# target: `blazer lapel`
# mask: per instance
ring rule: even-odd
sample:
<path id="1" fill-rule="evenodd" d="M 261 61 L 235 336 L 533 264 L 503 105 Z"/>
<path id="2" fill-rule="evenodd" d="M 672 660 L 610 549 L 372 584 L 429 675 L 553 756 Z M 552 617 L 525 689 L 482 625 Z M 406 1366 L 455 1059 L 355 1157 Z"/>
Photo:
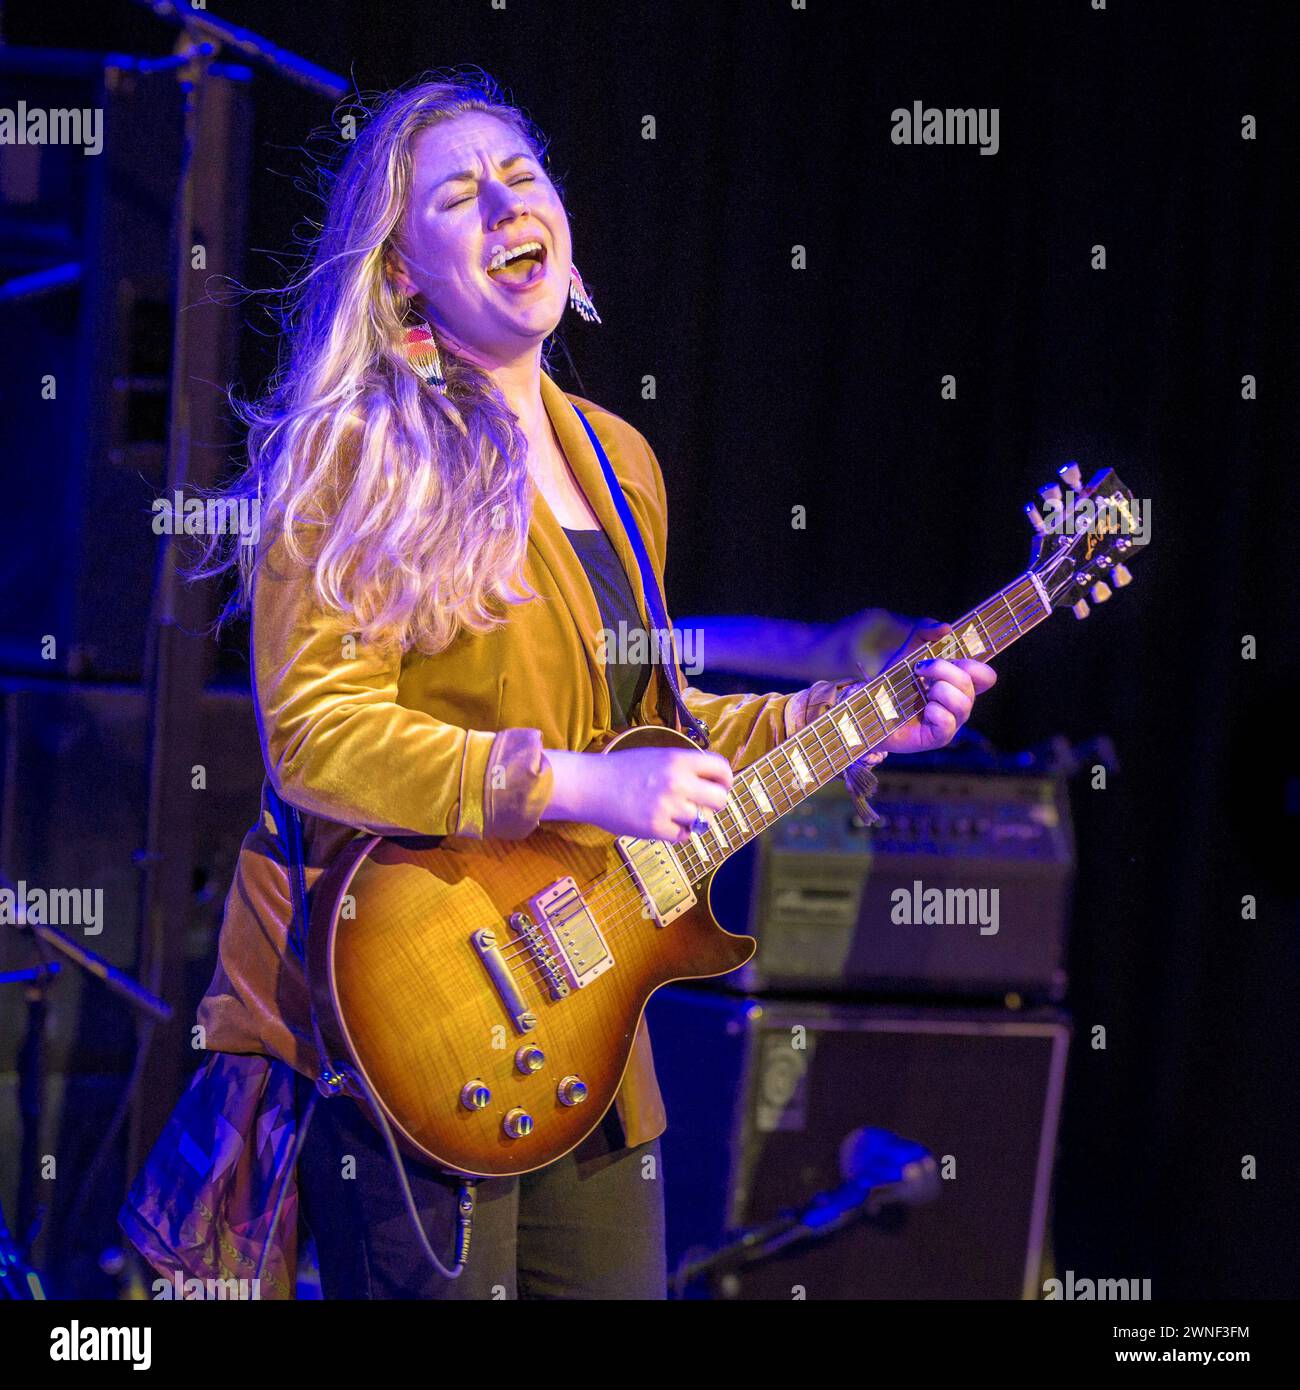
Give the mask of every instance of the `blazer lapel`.
<path id="1" fill-rule="evenodd" d="M 617 513 L 598 460 L 580 420 L 563 391 L 543 371 L 541 389 L 546 410 L 574 476 L 618 554 L 635 596 L 642 625 L 648 630 L 644 586 L 633 550 Z M 610 711 L 605 673 L 596 638 L 604 623 L 586 574 L 557 519 L 542 494 L 537 491 L 529 539 L 552 574 L 572 612 L 582 640 L 593 684 L 598 719 L 608 722 Z M 617 468 L 617 454 L 607 437 L 600 440 L 612 464 Z"/>
<path id="2" fill-rule="evenodd" d="M 642 623 L 648 625 L 643 579 L 631 543 L 621 522 L 598 458 L 572 404 L 561 390 L 543 372 L 542 387 L 544 402 L 569 463 L 579 484 L 613 544 L 623 565 L 633 591 Z M 603 436 L 601 442 L 616 472 L 619 459 L 616 443 Z M 588 412 L 588 419 L 599 436 L 600 430 Z"/>

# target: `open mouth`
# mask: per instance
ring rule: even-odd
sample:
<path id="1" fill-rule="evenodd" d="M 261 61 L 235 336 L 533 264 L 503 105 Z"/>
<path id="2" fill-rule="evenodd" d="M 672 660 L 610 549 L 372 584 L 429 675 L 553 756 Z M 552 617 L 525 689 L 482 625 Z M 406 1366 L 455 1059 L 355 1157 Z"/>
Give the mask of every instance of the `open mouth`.
<path id="1" fill-rule="evenodd" d="M 533 240 L 506 251 L 499 251 L 488 264 L 487 271 L 490 277 L 499 282 L 516 288 L 528 286 L 540 280 L 545 274 L 546 250 L 540 242 Z"/>

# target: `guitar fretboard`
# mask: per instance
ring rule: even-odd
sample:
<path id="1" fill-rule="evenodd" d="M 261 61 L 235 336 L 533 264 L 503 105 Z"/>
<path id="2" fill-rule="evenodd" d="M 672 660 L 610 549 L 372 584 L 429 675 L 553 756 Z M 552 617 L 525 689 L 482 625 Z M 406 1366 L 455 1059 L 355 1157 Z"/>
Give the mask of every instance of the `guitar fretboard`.
<path id="1" fill-rule="evenodd" d="M 763 757 L 736 773 L 726 805 L 714 815 L 707 832 L 694 834 L 678 851 L 691 883 L 696 884 L 742 846 L 881 743 L 920 712 L 926 703 L 913 667 L 927 658 L 970 657 L 985 661 L 997 655 L 1051 614 L 1051 607 L 1031 574 L 1025 574 L 952 625 L 952 633 L 911 653 L 849 695 Z"/>

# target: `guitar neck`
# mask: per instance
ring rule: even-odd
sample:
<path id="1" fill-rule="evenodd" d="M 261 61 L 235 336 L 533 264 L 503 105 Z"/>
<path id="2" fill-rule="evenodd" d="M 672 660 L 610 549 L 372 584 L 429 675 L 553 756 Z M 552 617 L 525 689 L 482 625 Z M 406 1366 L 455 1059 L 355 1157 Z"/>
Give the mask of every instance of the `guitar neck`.
<path id="1" fill-rule="evenodd" d="M 765 755 L 736 774 L 726 805 L 712 818 L 708 832 L 692 835 L 679 852 L 691 883 L 697 884 L 732 854 L 880 744 L 920 712 L 925 702 L 913 667 L 930 657 L 967 657 L 990 661 L 1050 615 L 1053 608 L 1035 577 L 1027 572 L 953 624 L 951 633 L 908 654 Z"/>

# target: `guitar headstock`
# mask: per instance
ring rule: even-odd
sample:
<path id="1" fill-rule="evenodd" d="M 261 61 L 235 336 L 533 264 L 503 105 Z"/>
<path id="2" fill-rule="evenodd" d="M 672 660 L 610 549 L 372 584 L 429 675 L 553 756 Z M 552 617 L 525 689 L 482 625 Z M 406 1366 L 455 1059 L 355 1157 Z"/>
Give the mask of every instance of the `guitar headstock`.
<path id="1" fill-rule="evenodd" d="M 1040 489 L 1041 506 L 1029 503 L 1024 510 L 1036 534 L 1029 570 L 1036 576 L 1053 607 L 1071 607 L 1078 619 L 1088 616 L 1090 603 L 1105 602 L 1116 588 L 1127 586 L 1131 579 L 1127 565 L 1149 539 L 1150 505 L 1138 500 L 1112 469 L 1099 472 L 1083 487 L 1079 466 L 1072 462 L 1059 469 L 1059 481 Z"/>

